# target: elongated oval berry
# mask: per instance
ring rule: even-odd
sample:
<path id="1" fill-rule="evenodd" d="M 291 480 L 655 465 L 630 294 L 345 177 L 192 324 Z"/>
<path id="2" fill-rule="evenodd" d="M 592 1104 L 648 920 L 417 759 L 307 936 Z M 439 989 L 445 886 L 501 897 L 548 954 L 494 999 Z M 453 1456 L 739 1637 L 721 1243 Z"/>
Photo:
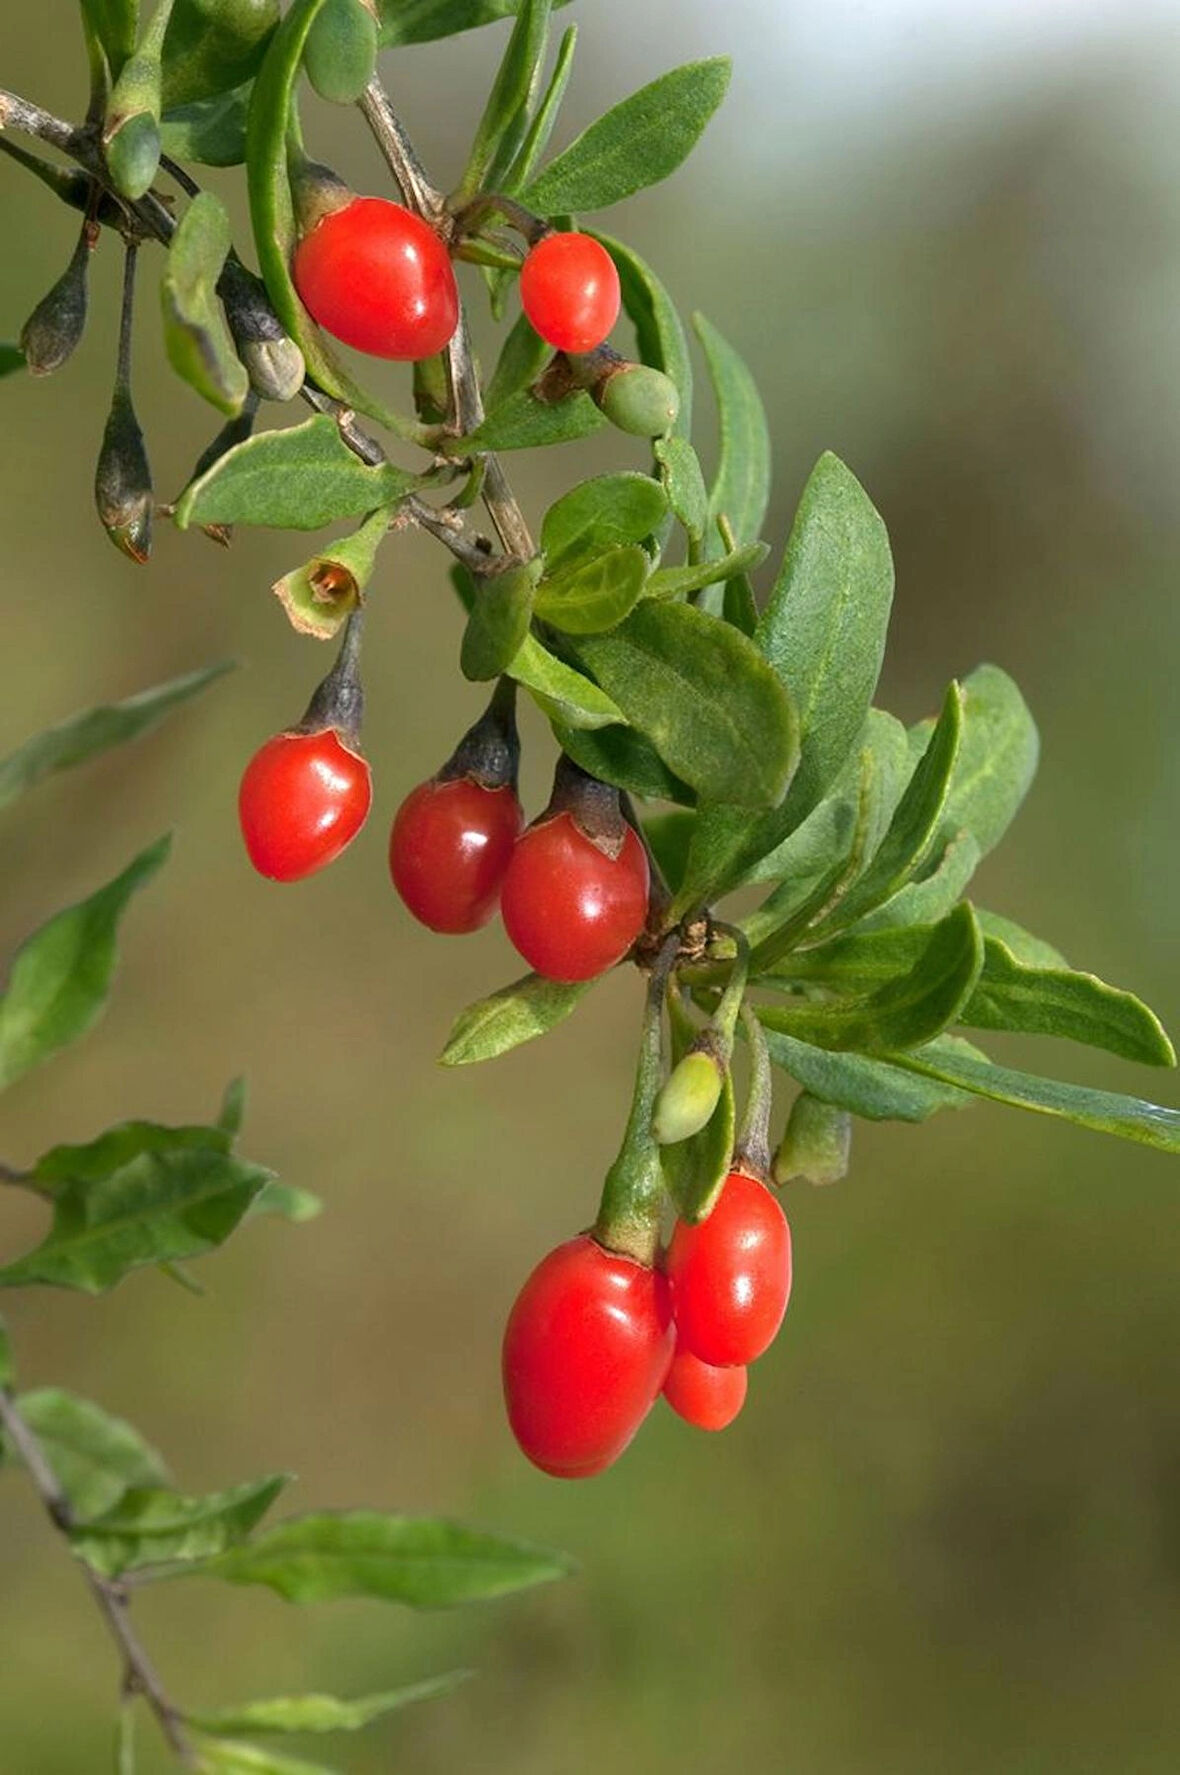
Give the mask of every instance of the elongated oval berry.
<path id="1" fill-rule="evenodd" d="M 458 292 L 450 258 L 439 236 L 425 222 L 401 205 L 377 197 L 356 197 L 323 215 L 297 245 L 292 274 L 301 300 L 318 323 L 344 343 L 380 358 L 414 361 L 439 353 L 451 339 L 459 318 Z"/>
<path id="2" fill-rule="evenodd" d="M 667 1402 L 682 1419 L 699 1429 L 715 1432 L 728 1427 L 741 1412 L 747 1395 L 748 1375 L 745 1366 L 716 1367 L 704 1362 L 679 1344 L 662 1391 Z"/>
<path id="3" fill-rule="evenodd" d="M 487 788 L 466 776 L 445 781 L 434 779 L 417 786 L 400 806 L 392 828 L 389 858 L 393 883 L 412 916 L 437 933 L 462 934 L 481 928 L 493 915 L 524 817 L 513 787 Z"/>
<path id="4" fill-rule="evenodd" d="M 569 813 L 562 813 L 529 828 L 518 841 L 501 890 L 501 909 L 508 937 L 533 970 L 551 979 L 569 982 L 593 978 L 622 959 L 643 930 L 647 913 L 650 876 L 646 853 L 633 829 L 627 826 L 618 858 L 612 858 L 585 835 Z"/>
<path id="5" fill-rule="evenodd" d="M 251 861 L 260 874 L 277 881 L 292 882 L 316 872 L 339 856 L 360 830 L 368 814 L 372 795 L 370 767 L 364 758 L 347 748 L 333 729 L 309 733 L 289 732 L 274 736 L 264 744 L 249 762 L 240 785 L 239 810 L 242 832 Z"/>
<path id="6" fill-rule="evenodd" d="M 666 1279 L 659 1272 L 603 1248 L 588 1232 L 566 1242 L 548 1254 L 527 1279 L 508 1318 L 503 1347 L 503 1383 L 510 1426 L 524 1454 L 545 1473 L 562 1478 L 591 1477 L 611 1465 L 627 1447 L 658 1396 L 672 1360 L 675 1338 Z"/>
<path id="7" fill-rule="evenodd" d="M 746 1365 L 761 1355 L 775 1338 L 786 1308 L 791 1288 L 791 1242 L 788 1224 L 778 1201 L 761 1181 L 742 1170 L 731 1171 L 709 1216 L 698 1225 L 677 1221 L 664 1263 L 672 1291 L 679 1344 L 703 1362 L 721 1367 Z"/>
<path id="8" fill-rule="evenodd" d="M 520 273 L 521 301 L 525 314 L 537 333 L 557 349 L 574 355 L 593 351 L 605 341 L 618 317 L 621 298 L 620 282 L 616 266 L 605 248 L 591 236 L 574 231 L 550 234 L 530 250 Z"/>

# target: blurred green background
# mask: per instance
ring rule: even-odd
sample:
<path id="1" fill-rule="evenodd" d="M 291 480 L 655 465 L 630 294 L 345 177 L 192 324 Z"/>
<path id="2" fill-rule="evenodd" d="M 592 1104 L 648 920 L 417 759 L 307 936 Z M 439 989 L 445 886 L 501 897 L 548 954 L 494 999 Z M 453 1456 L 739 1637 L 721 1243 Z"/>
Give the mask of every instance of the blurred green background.
<path id="1" fill-rule="evenodd" d="M 254 878 L 236 835 L 236 780 L 253 747 L 300 712 L 327 654 L 289 631 L 268 585 L 308 553 L 299 537 L 242 533 L 229 554 L 163 526 L 148 571 L 117 557 L 92 518 L 90 484 L 109 388 L 119 255 L 106 242 L 94 265 L 94 321 L 80 354 L 53 383 L 5 382 L 0 497 L 6 558 L 0 751 L 76 708 L 229 654 L 242 669 L 148 741 L 44 787 L 6 817 L 3 948 L 175 825 L 175 860 L 128 917 L 118 989 L 102 1029 L 6 1097 L 1 1151 L 14 1162 L 133 1114 L 188 1121 L 211 1113 L 230 1075 L 250 1075 L 246 1150 L 329 1203 L 312 1229 L 256 1224 L 201 1267 L 203 1302 L 146 1272 L 101 1302 L 45 1292 L 6 1300 L 25 1384 L 64 1383 L 138 1422 L 194 1491 L 286 1466 L 302 1475 L 294 1504 L 441 1511 L 567 1548 L 582 1564 L 571 1582 L 491 1609 L 426 1618 L 359 1604 L 299 1612 L 268 1596 L 198 1584 L 145 1596 L 137 1611 L 168 1678 L 194 1704 L 323 1686 L 354 1692 L 467 1663 L 479 1680 L 348 1745 L 337 1760 L 355 1771 L 710 1774 L 735 1762 L 811 1775 L 1175 1770 L 1180 1749 L 1180 1293 L 1175 1161 L 1019 1113 L 983 1107 L 921 1127 L 859 1127 L 847 1183 L 790 1195 L 798 1278 L 784 1336 L 754 1374 L 747 1413 L 723 1439 L 699 1437 L 659 1408 L 620 1467 L 591 1485 L 560 1485 L 526 1468 L 502 1423 L 499 1330 L 520 1279 L 544 1250 L 589 1219 L 622 1122 L 635 1034 L 635 980 L 611 978 L 559 1033 L 485 1069 L 447 1074 L 433 1063 L 454 1010 L 513 974 L 505 939 L 428 940 L 394 900 L 383 862 L 388 822 L 405 789 L 435 769 L 480 703 L 454 669 L 460 621 L 434 546 L 394 540 L 372 594 L 366 666 L 376 815 L 341 865 L 291 890 Z M 738 60 L 731 102 L 684 173 L 611 219 L 660 269 L 685 310 L 699 305 L 741 346 L 765 387 L 778 452 L 770 536 L 782 539 L 808 466 L 828 446 L 852 464 L 888 520 L 899 588 L 882 700 L 908 720 L 933 708 L 947 678 L 990 656 L 1017 675 L 1043 728 L 1044 761 L 1033 795 L 978 894 L 1179 1022 L 1177 713 L 1180 402 L 1180 37 L 1169 5 L 929 0 L 795 4 L 602 0 L 570 10 L 585 26 L 564 135 L 676 59 L 730 49 Z M 5 1775 L 69 1775 L 108 1766 L 115 1662 L 76 1577 L 16 1478 L 0 1481 L 0 1767 Z M 500 29 L 390 59 L 388 80 L 438 181 L 453 180 L 504 34 Z M 1 162 L 0 334 L 10 337 L 68 257 L 76 224 L 16 168 Z M 135 385 L 162 498 L 176 492 L 218 422 L 162 367 L 149 254 Z M 65 112 L 81 111 L 82 60 L 65 0 L 5 12 L 0 80 Z M 616 437 L 512 465 L 529 512 L 594 466 L 644 460 L 640 446 Z M 997 1042 L 1020 1062 L 1178 1102 L 1176 1086 L 1104 1057 Z M 381 189 L 378 162 L 356 122 L 315 108 L 310 140 L 356 184 Z M 36 1205 L 4 1201 L 0 1253 L 15 1254 L 39 1232 Z M 548 738 L 529 717 L 525 790 L 535 810 L 552 766 Z"/>

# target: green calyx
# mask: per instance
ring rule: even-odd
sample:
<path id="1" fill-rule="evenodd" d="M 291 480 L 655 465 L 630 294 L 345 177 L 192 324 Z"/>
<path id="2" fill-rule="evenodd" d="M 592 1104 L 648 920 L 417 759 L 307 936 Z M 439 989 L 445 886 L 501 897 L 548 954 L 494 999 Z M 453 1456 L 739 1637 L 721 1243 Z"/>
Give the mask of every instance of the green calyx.
<path id="1" fill-rule="evenodd" d="M 652 1131 L 659 1145 L 671 1145 L 692 1138 L 708 1124 L 717 1106 L 725 1080 L 725 1066 L 709 1048 L 690 1051 L 675 1067 L 659 1093 L 652 1116 Z"/>
<path id="2" fill-rule="evenodd" d="M 160 0 L 134 55 L 126 62 L 111 93 L 103 129 L 104 154 L 113 182 L 122 196 L 134 201 L 146 195 L 157 173 L 161 149 L 160 120 L 163 108 L 162 50 L 172 11 L 173 0 Z"/>
<path id="3" fill-rule="evenodd" d="M 273 588 L 296 631 L 324 640 L 335 636 L 346 619 L 362 602 L 364 589 L 371 578 L 380 546 L 389 530 L 389 512 L 384 508 L 371 514 L 355 532 L 334 542 L 328 550 L 276 582 Z"/>
<path id="4" fill-rule="evenodd" d="M 626 364 L 610 372 L 595 392 L 596 402 L 610 423 L 626 434 L 650 438 L 664 436 L 670 432 L 678 417 L 680 403 L 677 388 L 670 378 L 661 371 L 642 364 Z"/>
<path id="5" fill-rule="evenodd" d="M 666 942 L 649 978 L 631 1110 L 620 1150 L 605 1178 L 594 1234 L 602 1246 L 650 1266 L 658 1253 L 660 1221 L 665 1185 L 660 1149 L 652 1130 L 653 1113 L 662 1082 L 662 1015 L 667 979 L 680 940 L 675 935 Z"/>
<path id="6" fill-rule="evenodd" d="M 841 1180 L 847 1173 L 851 1149 L 852 1119 L 849 1112 L 802 1091 L 793 1104 L 783 1138 L 773 1160 L 772 1173 L 774 1182 L 780 1185 L 802 1178 L 816 1185 L 827 1185 Z"/>
<path id="7" fill-rule="evenodd" d="M 161 145 L 158 116 L 146 109 L 117 120 L 113 132 L 106 140 L 105 157 L 112 180 L 121 195 L 133 201 L 143 197 L 150 188 L 158 170 Z"/>
<path id="8" fill-rule="evenodd" d="M 328 0 L 311 25 L 304 51 L 304 69 L 315 91 L 329 103 L 354 104 L 360 97 L 374 74 L 378 44 L 378 22 L 372 7 L 363 0 Z"/>

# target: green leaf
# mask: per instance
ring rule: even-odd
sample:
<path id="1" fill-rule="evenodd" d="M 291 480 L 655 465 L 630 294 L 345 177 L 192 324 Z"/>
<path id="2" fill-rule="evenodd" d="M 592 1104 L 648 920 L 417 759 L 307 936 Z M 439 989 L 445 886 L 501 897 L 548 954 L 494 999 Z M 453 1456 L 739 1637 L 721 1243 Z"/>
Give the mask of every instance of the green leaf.
<path id="1" fill-rule="evenodd" d="M 675 516 L 693 542 L 701 542 L 709 520 L 709 498 L 699 460 L 690 442 L 674 432 L 668 437 L 657 439 L 653 446 L 668 501 Z"/>
<path id="2" fill-rule="evenodd" d="M 579 440 L 601 429 L 607 423 L 588 394 L 576 392 L 555 403 L 543 402 L 526 389 L 507 397 L 473 432 L 462 438 L 445 440 L 444 447 L 451 453 L 463 454 L 545 447 Z"/>
<path id="3" fill-rule="evenodd" d="M 850 753 L 867 714 L 881 667 L 893 590 L 893 569 L 886 529 L 858 481 L 833 454 L 822 455 L 804 489 L 778 577 L 756 633 L 758 644 L 791 693 L 799 714 L 800 760 L 786 807 L 797 825 L 821 799 Z"/>
<path id="4" fill-rule="evenodd" d="M 709 496 L 709 519 L 726 516 L 739 543 L 753 541 L 759 535 L 769 499 L 771 446 L 767 418 L 755 381 L 740 355 L 700 312 L 693 315 L 693 326 L 704 351 L 717 405 L 720 439 L 718 466 Z"/>
<path id="5" fill-rule="evenodd" d="M 978 842 L 981 856 L 987 854 L 1004 834 L 1032 783 L 1039 756 L 1039 737 L 1030 712 L 1013 680 L 997 666 L 981 665 L 963 682 L 964 708 L 962 741 L 939 829 L 939 837 L 946 842 L 966 827 Z"/>
<path id="6" fill-rule="evenodd" d="M 677 388 L 680 399 L 679 413 L 671 435 L 688 438 L 691 430 L 693 380 L 688 341 L 677 311 L 665 287 L 648 264 L 627 245 L 600 232 L 594 235 L 609 251 L 619 273 L 623 308 L 634 325 L 639 360 L 669 376 Z"/>
<path id="7" fill-rule="evenodd" d="M 26 361 L 24 354 L 20 346 L 14 343 L 0 342 L 0 379 L 25 368 Z"/>
<path id="8" fill-rule="evenodd" d="M 681 598 L 760 565 L 769 551 L 765 544 L 754 541 L 720 558 L 694 565 L 659 569 L 652 573 L 645 595 L 653 599 Z"/>
<path id="9" fill-rule="evenodd" d="M 578 635 L 596 634 L 616 627 L 634 608 L 643 592 L 648 573 L 649 559 L 641 548 L 631 543 L 568 562 L 552 575 L 547 575 L 538 586 L 535 609 L 539 620 L 567 633 Z"/>
<path id="10" fill-rule="evenodd" d="M 16 1400 L 21 1416 L 33 1432 L 76 1517 L 97 1516 L 114 1507 L 130 1488 L 168 1484 L 168 1471 L 161 1458 L 131 1425 L 96 1405 L 62 1389 L 46 1388 L 25 1393 Z M 0 1457 L 13 1459 L 15 1454 L 0 1441 Z"/>
<path id="11" fill-rule="evenodd" d="M 279 0 L 173 0 L 163 43 L 162 70 L 162 98 L 165 111 L 232 90 L 246 83 L 257 69 L 279 18 Z"/>
<path id="12" fill-rule="evenodd" d="M 334 1771 L 320 1764 L 313 1764 L 244 1742 L 227 1740 L 205 1740 L 200 1747 L 197 1768 L 201 1775 L 337 1775 Z"/>
<path id="13" fill-rule="evenodd" d="M 166 715 L 232 669 L 232 662 L 225 661 L 172 679 L 114 704 L 100 705 L 73 716 L 62 723 L 32 737 L 0 763 L 0 810 L 55 772 L 73 767 L 149 730 Z"/>
<path id="14" fill-rule="evenodd" d="M 215 1126 L 193 1125 L 172 1126 L 142 1121 L 130 1121 L 110 1128 L 89 1143 L 57 1145 L 40 1157 L 29 1176 L 31 1186 L 51 1199 L 57 1197 L 67 1186 L 99 1184 L 144 1155 L 168 1154 L 180 1150 L 231 1152 L 234 1135 L 222 1123 Z"/>
<path id="15" fill-rule="evenodd" d="M 256 1734 L 322 1734 L 363 1729 L 377 1719 L 413 1703 L 450 1693 L 470 1676 L 470 1671 L 458 1670 L 375 1695 L 346 1700 L 323 1694 L 279 1697 L 210 1712 L 187 1713 L 186 1719 L 199 1730 L 213 1734 L 246 1732 Z"/>
<path id="16" fill-rule="evenodd" d="M 957 683 L 949 686 L 940 717 L 892 818 L 888 830 L 868 868 L 843 899 L 830 922 L 847 926 L 892 898 L 922 864 L 938 832 L 959 747 L 962 729 L 962 693 Z"/>
<path id="17" fill-rule="evenodd" d="M 135 48 L 139 29 L 139 0 L 81 0 L 81 8 L 84 18 L 101 45 L 109 63 L 112 81 L 117 80 L 124 63 L 132 54 Z"/>
<path id="18" fill-rule="evenodd" d="M 278 1474 L 203 1497 L 186 1497 L 163 1487 L 129 1489 L 112 1508 L 71 1533 L 72 1548 L 92 1569 L 109 1578 L 146 1566 L 208 1559 L 240 1544 L 254 1529 L 293 1476 Z"/>
<path id="19" fill-rule="evenodd" d="M 961 1020 L 969 1026 L 1057 1036 L 1103 1049 L 1127 1059 L 1153 1065 L 1174 1066 L 1177 1060 L 1171 1042 L 1155 1014 L 1133 994 L 1109 986 L 1091 974 L 1064 969 L 1024 966 L 1003 942 L 991 936 L 985 940 L 984 968 L 978 986 L 963 1010 Z"/>
<path id="20" fill-rule="evenodd" d="M 993 937 L 1004 943 L 1018 961 L 1028 967 L 1051 969 L 1068 969 L 1068 964 L 1060 951 L 1046 941 L 1030 934 L 1012 920 L 977 907 L 976 916 L 985 937 Z"/>
<path id="21" fill-rule="evenodd" d="M 750 807 L 775 806 L 784 794 L 798 755 L 794 712 L 781 684 L 751 642 L 738 632 L 687 605 L 645 601 L 612 633 L 581 639 L 577 650 L 600 684 L 650 740 L 667 767 L 704 797 Z"/>
<path id="22" fill-rule="evenodd" d="M 193 525 L 244 523 L 284 529 L 310 530 L 389 506 L 425 482 L 423 477 L 411 475 L 387 463 L 369 467 L 345 444 L 333 419 L 319 415 L 288 429 L 258 433 L 229 449 L 186 489 L 176 506 L 175 522 L 183 530 Z"/>
<path id="23" fill-rule="evenodd" d="M 860 1055 L 823 1050 L 768 1029 L 765 1036 L 772 1060 L 805 1089 L 825 1101 L 871 1121 L 896 1120 L 918 1124 L 943 1109 L 968 1107 L 973 1099 L 965 1090 L 927 1078 L 915 1077 L 896 1066 Z M 980 1052 L 958 1038 L 944 1035 L 919 1052 L 935 1057 L 963 1052 L 982 1060 Z"/>
<path id="24" fill-rule="evenodd" d="M 516 566 L 482 580 L 470 612 L 461 645 L 460 664 L 464 676 L 471 681 L 485 681 L 499 676 L 509 668 L 519 651 L 529 630 L 535 596 L 536 576 L 531 567 Z"/>
<path id="25" fill-rule="evenodd" d="M 179 161 L 219 167 L 241 165 L 246 159 L 246 131 L 252 85 L 245 85 L 175 108 L 165 113 L 161 120 L 161 145 L 164 153 Z"/>
<path id="26" fill-rule="evenodd" d="M 519 8 L 519 0 L 379 0 L 382 46 L 388 47 L 432 41 L 514 16 Z M 570 0 L 554 0 L 555 7 L 568 4 Z"/>
<path id="27" fill-rule="evenodd" d="M 870 930 L 892 926 L 933 923 L 945 915 L 962 897 L 980 860 L 979 844 L 971 833 L 965 830 L 948 844 L 932 870 L 903 888 L 874 912 L 867 915 L 859 922 L 857 929 Z"/>
<path id="28" fill-rule="evenodd" d="M 279 321 L 302 350 L 309 377 L 327 393 L 406 439 L 420 442 L 425 435 L 423 428 L 380 403 L 354 380 L 342 366 L 299 299 L 289 269 L 296 242 L 296 227 L 288 171 L 288 135 L 295 84 L 299 73 L 306 37 L 325 0 L 294 0 L 270 42 L 253 87 L 247 125 L 247 170 L 251 217 L 260 270 Z"/>
<path id="29" fill-rule="evenodd" d="M 715 58 L 681 66 L 639 90 L 592 124 L 525 189 L 521 201 L 543 217 L 604 208 L 669 176 L 686 158 L 724 96 L 732 72 L 727 58 Z"/>
<path id="30" fill-rule="evenodd" d="M 514 195 L 531 179 L 547 147 L 569 83 L 578 35 L 576 26 L 570 26 L 562 35 L 552 75 L 528 128 L 518 154 L 500 182 L 500 190 Z"/>
<path id="31" fill-rule="evenodd" d="M 562 1556 L 534 1546 L 483 1533 L 439 1519 L 402 1517 L 370 1511 L 305 1515 L 279 1524 L 247 1544 L 206 1563 L 200 1572 L 232 1583 L 266 1585 L 288 1601 L 304 1603 L 347 1597 L 364 1597 L 422 1608 L 444 1607 L 506 1595 L 568 1574 L 569 1564 Z"/>
<path id="32" fill-rule="evenodd" d="M 592 731 L 574 729 L 554 720 L 553 729 L 559 745 L 582 768 L 600 779 L 645 799 L 666 800 L 692 807 L 696 799 L 694 791 L 667 767 L 648 739 L 631 727 L 608 725 Z"/>
<path id="33" fill-rule="evenodd" d="M 239 1223 L 271 1175 L 262 1168 L 239 1161 L 218 1146 L 198 1147 L 183 1139 L 171 1145 L 144 1150 L 107 1172 L 63 1183 L 54 1194 L 52 1227 L 40 1247 L 0 1270 L 0 1287 L 46 1284 L 101 1294 L 134 1268 L 195 1257 L 222 1243 Z"/>
<path id="34" fill-rule="evenodd" d="M 219 198 L 207 190 L 194 197 L 179 221 L 170 246 L 161 285 L 165 349 L 174 371 L 220 411 L 232 416 L 241 411 L 249 386 L 247 373 L 237 354 L 215 289 L 231 245 L 229 215 Z"/>
<path id="35" fill-rule="evenodd" d="M 964 903 L 928 932 L 922 952 L 910 968 L 869 993 L 827 1000 L 801 999 L 784 1006 L 759 1008 L 758 1015 L 766 1027 L 821 1048 L 870 1053 L 921 1046 L 957 1020 L 977 981 L 983 963 L 983 942 L 970 905 Z"/>
<path id="36" fill-rule="evenodd" d="M 684 809 L 675 810 L 646 816 L 643 821 L 644 835 L 667 884 L 675 893 L 684 880 L 693 835 L 697 820 L 696 813 Z"/>
<path id="37" fill-rule="evenodd" d="M 546 54 L 551 6 L 550 0 L 521 0 L 516 22 L 477 130 L 468 162 L 458 188 L 462 198 L 483 190 L 498 190 L 527 133 L 532 108 L 537 95 Z"/>
<path id="38" fill-rule="evenodd" d="M 507 334 L 493 374 L 484 392 L 484 404 L 489 415 L 499 411 L 509 398 L 526 390 L 539 379 L 553 355 L 553 348 L 536 333 L 526 315 L 522 313 Z"/>
<path id="39" fill-rule="evenodd" d="M 1166 1152 L 1180 1154 L 1180 1111 L 1119 1094 L 1087 1088 L 1010 1069 L 957 1052 L 926 1053 L 890 1055 L 891 1064 L 915 1075 L 998 1102 L 1063 1119 L 1093 1131 L 1103 1132 Z"/>
<path id="40" fill-rule="evenodd" d="M 532 973 L 464 1009 L 455 1021 L 439 1060 L 446 1066 L 467 1065 L 493 1058 L 545 1033 L 568 1017 L 593 982 L 560 983 Z"/>
<path id="41" fill-rule="evenodd" d="M 0 1090 L 85 1033 L 100 1015 L 109 992 L 117 956 L 116 937 L 119 922 L 133 894 L 154 876 L 168 856 L 171 840 L 167 836 L 146 849 L 118 877 L 85 900 L 56 915 L 25 941 L 13 959 L 6 990 L 0 1001 Z"/>
<path id="42" fill-rule="evenodd" d="M 579 483 L 548 509 L 542 522 L 541 545 L 550 571 L 569 558 L 615 545 L 641 543 L 657 529 L 667 513 L 668 501 L 661 484 L 649 476 L 636 473 L 604 474 Z"/>
<path id="43" fill-rule="evenodd" d="M 528 635 L 508 668 L 508 675 L 528 690 L 544 713 L 552 720 L 573 731 L 588 731 L 625 723 L 622 711 L 595 683 L 548 651 L 534 636 Z"/>

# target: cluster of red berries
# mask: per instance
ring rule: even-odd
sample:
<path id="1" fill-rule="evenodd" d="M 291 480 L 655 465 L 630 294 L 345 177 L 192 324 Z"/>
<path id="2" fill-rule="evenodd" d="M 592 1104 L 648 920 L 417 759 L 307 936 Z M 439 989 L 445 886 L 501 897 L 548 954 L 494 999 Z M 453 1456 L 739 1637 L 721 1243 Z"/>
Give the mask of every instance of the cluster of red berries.
<path id="1" fill-rule="evenodd" d="M 459 297 L 450 254 L 439 233 L 416 214 L 388 199 L 355 195 L 333 183 L 328 186 L 330 207 L 316 206 L 321 212 L 299 241 L 293 260 L 293 277 L 301 300 L 319 325 L 348 345 L 375 357 L 418 362 L 445 349 L 459 324 Z M 612 258 L 595 238 L 578 232 L 546 233 L 529 251 L 521 269 L 520 287 L 523 309 L 538 334 L 559 351 L 584 355 L 603 344 L 618 318 L 621 284 Z"/>
<path id="2" fill-rule="evenodd" d="M 482 928 L 500 906 L 508 936 L 532 969 L 556 981 L 590 980 L 623 959 L 645 927 L 651 878 L 646 850 L 634 829 L 622 818 L 617 793 L 562 758 L 549 807 L 525 830 L 516 784 L 519 750 L 508 692 L 500 692 L 439 773 L 411 791 L 395 815 L 388 861 L 394 885 L 414 917 L 436 932 L 461 935 Z M 354 730 L 316 716 L 316 701 L 302 725 L 268 740 L 249 762 L 240 786 L 239 814 L 246 847 L 256 870 L 270 879 L 289 882 L 307 877 L 337 858 L 364 825 L 372 803 L 372 779 Z"/>
<path id="3" fill-rule="evenodd" d="M 589 1232 L 550 1251 L 526 1281 L 509 1316 L 503 1347 L 503 1381 L 510 1426 L 524 1454 L 545 1473 L 564 1478 L 590 1477 L 608 1468 L 628 1446 L 660 1394 L 690 1424 L 714 1432 L 734 1421 L 747 1397 L 747 1365 L 766 1351 L 782 1323 L 791 1287 L 791 1244 L 787 1218 L 766 1183 L 736 1161 L 709 1216 L 697 1225 L 678 1221 L 661 1261 L 653 1268 L 607 1249 Z"/>

